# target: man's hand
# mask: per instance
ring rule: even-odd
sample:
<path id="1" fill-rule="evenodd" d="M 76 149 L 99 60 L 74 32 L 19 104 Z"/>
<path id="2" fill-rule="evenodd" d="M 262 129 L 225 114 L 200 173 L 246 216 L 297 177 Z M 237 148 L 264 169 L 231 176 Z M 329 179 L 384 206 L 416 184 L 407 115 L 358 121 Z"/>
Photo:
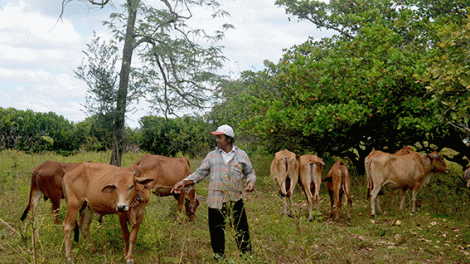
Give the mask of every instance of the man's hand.
<path id="1" fill-rule="evenodd" d="M 252 181 L 250 180 L 249 180 L 245 189 L 245 191 L 250 192 L 252 192 L 254 189 L 254 185 Z"/>
<path id="2" fill-rule="evenodd" d="M 180 194 L 182 189 L 187 185 L 195 184 L 194 183 L 194 181 L 190 180 L 182 180 L 178 182 L 172 187 L 171 193 Z"/>

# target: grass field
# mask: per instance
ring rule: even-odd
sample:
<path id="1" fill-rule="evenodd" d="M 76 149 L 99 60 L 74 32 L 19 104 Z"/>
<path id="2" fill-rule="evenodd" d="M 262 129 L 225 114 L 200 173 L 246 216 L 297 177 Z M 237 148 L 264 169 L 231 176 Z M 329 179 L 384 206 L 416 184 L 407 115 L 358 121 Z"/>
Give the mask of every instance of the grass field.
<path id="1" fill-rule="evenodd" d="M 363 175 L 353 175 L 352 182 L 353 207 L 351 211 L 352 219 L 349 225 L 343 217 L 338 223 L 326 218 L 329 207 L 329 200 L 325 184 L 322 185 L 321 194 L 320 214 L 313 222 L 306 221 L 307 212 L 305 195 L 298 188 L 294 196 L 295 205 L 293 218 L 282 216 L 283 204 L 274 182 L 269 177 L 270 156 L 251 156 L 258 177 L 256 191 L 244 196 L 254 251 L 253 258 L 250 263 L 470 263 L 470 190 L 466 189 L 461 178 L 462 169 L 452 165 L 450 175 L 433 175 L 430 184 L 419 193 L 417 205 L 418 212 L 412 216 L 408 196 L 405 210 L 398 211 L 398 194 L 386 190 L 381 200 L 386 214 L 380 214 L 374 219 L 370 219 L 370 205 L 366 197 L 365 179 Z M 70 162 L 91 161 L 109 163 L 110 153 L 84 153 L 69 157 L 63 157 L 52 154 L 29 154 L 13 151 L 1 151 L 0 156 L 0 263 L 66 263 L 61 225 L 55 225 L 50 214 L 50 202 L 40 201 L 38 212 L 23 223 L 18 220 L 27 204 L 31 173 L 35 167 L 47 160 Z M 189 223 L 183 215 L 183 223 L 175 221 L 176 200 L 171 197 L 159 197 L 152 195 L 144 220 L 140 228 L 134 255 L 137 263 L 213 263 L 207 221 L 207 207 L 205 202 L 199 207 L 195 221 Z M 124 263 L 124 244 L 116 215 L 107 215 L 102 224 L 92 221 L 91 238 L 98 251 L 92 255 L 82 239 L 78 243 L 73 243 L 72 253 L 76 263 Z M 221 263 L 248 263 L 241 259 L 234 243 L 233 231 L 228 230 L 226 246 L 227 258 Z M 144 154 L 142 152 L 124 155 L 123 166 L 128 166 Z M 206 197 L 207 180 L 197 185 L 198 193 Z M 66 212 L 65 200 L 61 201 L 60 218 L 64 219 Z M 201 159 L 193 159 L 190 165 L 193 170 L 200 166 Z M 323 172 L 325 176 L 329 168 L 328 164 Z"/>

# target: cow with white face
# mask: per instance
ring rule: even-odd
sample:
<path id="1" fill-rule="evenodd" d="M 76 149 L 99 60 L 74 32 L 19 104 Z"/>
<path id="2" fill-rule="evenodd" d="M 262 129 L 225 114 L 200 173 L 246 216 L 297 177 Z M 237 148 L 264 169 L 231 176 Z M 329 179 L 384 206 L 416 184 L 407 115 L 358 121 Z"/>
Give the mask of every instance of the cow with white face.
<path id="1" fill-rule="evenodd" d="M 89 228 L 94 212 L 100 215 L 113 214 L 118 214 L 123 235 L 125 242 L 125 255 L 126 263 L 134 263 L 133 256 L 134 245 L 137 236 L 138 230 L 144 215 L 145 207 L 149 200 L 147 189 L 147 184 L 154 180 L 153 179 L 137 178 L 140 172 L 135 166 L 124 168 L 102 163 L 82 163 L 82 164 L 64 175 L 63 184 L 67 205 L 67 213 L 63 225 L 65 240 L 65 244 L 66 256 L 69 262 L 73 262 L 71 255 L 71 251 L 70 234 L 77 222 L 77 217 L 80 212 L 78 225 L 85 239 L 87 239 L 92 251 L 96 251 L 89 237 Z M 128 222 L 131 228 L 129 233 Z"/>

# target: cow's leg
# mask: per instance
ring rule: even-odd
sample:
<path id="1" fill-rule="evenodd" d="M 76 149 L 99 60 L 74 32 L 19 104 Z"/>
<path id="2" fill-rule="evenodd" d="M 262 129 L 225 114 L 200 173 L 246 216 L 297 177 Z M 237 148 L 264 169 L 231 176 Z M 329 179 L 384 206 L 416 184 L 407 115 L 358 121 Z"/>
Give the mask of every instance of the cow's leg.
<path id="1" fill-rule="evenodd" d="M 406 191 L 405 189 L 401 189 L 400 196 L 400 210 L 403 210 L 404 205 L 406 197 Z"/>
<path id="2" fill-rule="evenodd" d="M 178 202 L 177 212 L 177 219 L 180 223 L 182 222 L 181 215 L 184 203 L 185 203 L 185 198 L 186 194 L 184 189 L 184 187 L 182 191 L 177 198 Z"/>
<path id="3" fill-rule="evenodd" d="M 63 226 L 64 236 L 64 240 L 66 255 L 67 260 L 72 263 L 73 262 L 73 258 L 71 256 L 71 245 L 70 238 L 71 232 L 74 228 L 77 220 L 76 219 L 79 212 L 80 206 L 75 204 L 68 204 L 67 213 L 64 221 L 62 225 Z"/>
<path id="4" fill-rule="evenodd" d="M 80 212 L 79 227 L 82 234 L 85 240 L 88 244 L 91 252 L 94 253 L 97 251 L 94 245 L 93 245 L 89 234 L 90 234 L 89 230 L 93 217 L 93 212 L 88 206 L 84 206 L 86 207 Z"/>
<path id="5" fill-rule="evenodd" d="M 345 181 L 347 182 L 343 185 L 344 187 L 344 192 L 346 195 L 346 204 L 347 216 L 349 222 L 351 218 L 350 213 L 350 209 L 352 202 L 350 198 L 350 186 L 349 181 Z"/>
<path id="6" fill-rule="evenodd" d="M 375 205 L 378 193 L 379 193 L 380 189 L 380 187 L 376 187 L 381 185 L 377 185 L 376 184 L 372 190 L 371 195 L 371 216 L 374 217 L 375 215 Z M 382 213 L 379 204 L 377 199 L 377 204 L 380 212 Z"/>
<path id="7" fill-rule="evenodd" d="M 59 216 L 60 200 L 60 196 L 59 198 L 55 197 L 54 197 L 50 199 L 52 204 L 51 209 L 51 213 L 55 220 L 55 224 L 59 224 L 60 223 Z"/>
<path id="8" fill-rule="evenodd" d="M 137 215 L 136 219 L 136 223 L 132 228 L 130 235 L 128 239 L 128 246 L 126 246 L 126 250 L 125 254 L 126 264 L 133 264 L 134 262 L 133 257 L 133 253 L 138 232 L 139 228 L 144 216 L 143 212 Z M 129 233 L 128 229 L 127 228 L 127 224 L 126 224 L 124 229 L 121 231 Z M 127 222 L 127 218 L 126 217 L 125 222 Z M 120 222 L 122 223 L 122 220 L 120 218 Z M 121 229 L 123 226 L 121 223 Z"/>
<path id="9" fill-rule="evenodd" d="M 336 180 L 338 181 L 334 181 L 335 183 L 335 189 L 334 187 L 336 205 L 335 220 L 336 221 L 338 221 L 340 217 L 342 204 L 342 197 L 341 186 L 342 184 L 340 179 Z"/>
<path id="10" fill-rule="evenodd" d="M 332 184 L 332 182 L 328 182 L 328 192 L 330 199 L 330 210 L 329 215 L 330 213 L 330 218 L 333 218 L 334 214 L 334 203 L 335 205 L 334 196 L 334 192 L 331 187 L 330 184 Z"/>
<path id="11" fill-rule="evenodd" d="M 317 213 L 320 214 L 319 204 L 320 200 L 320 196 L 321 180 L 321 176 L 314 178 L 315 190 L 315 200 Z"/>
<path id="12" fill-rule="evenodd" d="M 288 197 L 288 202 L 287 209 L 286 211 L 288 216 L 292 216 L 293 199 L 293 192 L 291 192 L 290 189 L 287 195 Z"/>
<path id="13" fill-rule="evenodd" d="M 413 214 L 416 213 L 416 202 L 417 198 L 416 198 L 418 190 L 419 190 L 419 186 L 418 188 L 412 190 L 412 212 Z"/>
<path id="14" fill-rule="evenodd" d="M 313 196 L 310 188 L 310 184 L 307 185 L 309 186 L 304 186 L 304 191 L 306 195 L 308 206 L 308 220 L 311 221 L 313 220 L 312 212 L 313 208 Z"/>
<path id="15" fill-rule="evenodd" d="M 127 225 L 128 219 L 128 215 L 126 215 L 131 213 L 130 211 L 126 213 L 119 213 L 119 219 L 121 227 L 123 237 L 125 244 L 125 256 L 129 255 L 128 254 L 129 250 L 129 243 L 130 233 Z M 136 217 L 136 223 L 138 219 Z M 127 256 L 126 258 L 127 261 Z"/>
<path id="16" fill-rule="evenodd" d="M 292 216 L 293 199 L 293 195 L 295 187 L 297 184 L 297 179 L 290 179 L 289 182 L 289 192 L 288 190 L 289 196 L 289 215 Z"/>

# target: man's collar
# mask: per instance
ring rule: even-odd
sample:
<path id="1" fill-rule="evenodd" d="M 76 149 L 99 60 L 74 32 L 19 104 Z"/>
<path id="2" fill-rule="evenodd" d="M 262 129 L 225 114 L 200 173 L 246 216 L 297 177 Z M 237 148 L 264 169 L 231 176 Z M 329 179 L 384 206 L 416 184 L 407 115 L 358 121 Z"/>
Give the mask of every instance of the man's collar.
<path id="1" fill-rule="evenodd" d="M 239 149 L 234 145 L 232 147 L 232 150 L 229 152 L 228 153 L 221 149 L 220 150 L 217 146 L 216 149 L 217 151 L 222 153 L 223 152 L 227 153 L 227 154 L 235 151 Z"/>

